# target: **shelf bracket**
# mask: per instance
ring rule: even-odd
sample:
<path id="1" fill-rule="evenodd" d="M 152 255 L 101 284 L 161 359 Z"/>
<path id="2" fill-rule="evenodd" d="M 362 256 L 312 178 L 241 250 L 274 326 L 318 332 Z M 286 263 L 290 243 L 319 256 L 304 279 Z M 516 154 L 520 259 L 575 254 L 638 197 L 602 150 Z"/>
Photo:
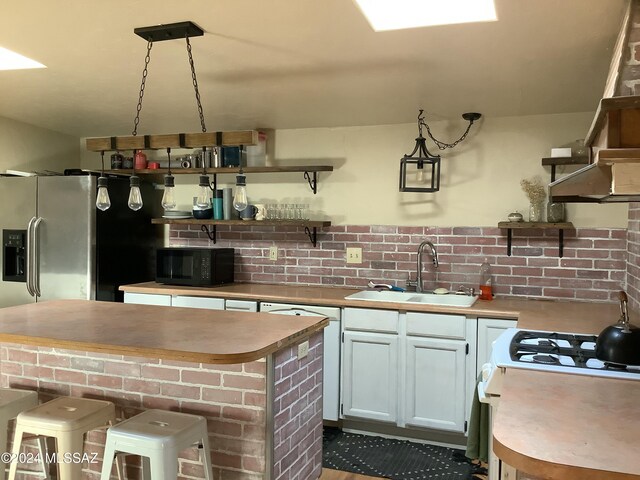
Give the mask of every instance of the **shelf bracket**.
<path id="1" fill-rule="evenodd" d="M 317 231 L 316 227 L 312 227 L 313 230 L 311 232 L 310 227 L 306 226 L 304 227 L 305 233 L 309 238 L 313 246 L 316 247 L 317 245 Z"/>
<path id="2" fill-rule="evenodd" d="M 210 230 L 208 226 L 204 224 L 202 225 L 201 226 L 201 231 L 206 233 L 209 239 L 215 244 L 216 242 L 216 225 L 212 225 Z"/>
<path id="3" fill-rule="evenodd" d="M 564 244 L 564 228 L 559 228 L 558 237 L 558 254 L 559 258 L 563 258 Z M 511 256 L 512 248 L 512 229 L 507 227 L 507 256 Z"/>
<path id="4" fill-rule="evenodd" d="M 308 182 L 310 187 L 314 194 L 318 193 L 317 192 L 317 172 L 312 172 L 313 174 L 313 179 L 311 179 L 311 175 L 310 177 L 308 170 L 304 172 L 304 177 Z"/>

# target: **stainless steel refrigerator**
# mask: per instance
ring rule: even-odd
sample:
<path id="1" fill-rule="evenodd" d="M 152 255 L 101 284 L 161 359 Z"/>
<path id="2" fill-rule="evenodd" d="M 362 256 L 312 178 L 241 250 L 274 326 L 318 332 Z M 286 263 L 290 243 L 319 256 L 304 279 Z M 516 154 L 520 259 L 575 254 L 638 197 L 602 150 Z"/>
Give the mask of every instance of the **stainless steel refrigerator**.
<path id="1" fill-rule="evenodd" d="M 0 227 L 3 243 L 0 252 L 2 267 L 2 280 L 0 284 L 0 307 L 54 299 L 91 299 L 113 301 L 122 301 L 123 296 L 118 287 L 124 284 L 152 280 L 155 275 L 155 248 L 161 234 L 150 222 L 160 201 L 151 185 L 141 185 L 145 207 L 137 212 L 130 210 L 127 205 L 129 182 L 127 178 L 109 178 L 109 189 L 112 205 L 106 212 L 96 209 L 97 177 L 87 175 L 65 176 L 0 177 Z"/>

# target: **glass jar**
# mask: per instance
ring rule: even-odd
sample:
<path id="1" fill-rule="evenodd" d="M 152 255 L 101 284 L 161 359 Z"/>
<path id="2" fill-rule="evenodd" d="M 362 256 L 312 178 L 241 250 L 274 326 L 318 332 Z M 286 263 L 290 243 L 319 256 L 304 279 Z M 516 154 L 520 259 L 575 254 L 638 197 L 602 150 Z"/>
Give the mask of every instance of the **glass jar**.
<path id="1" fill-rule="evenodd" d="M 538 223 L 544 221 L 543 216 L 544 218 L 544 202 L 537 203 L 531 203 L 529 211 L 529 222 L 533 222 Z"/>
<path id="2" fill-rule="evenodd" d="M 565 221 L 565 207 L 564 203 L 548 203 L 547 208 L 547 222 L 552 223 L 560 223 Z"/>

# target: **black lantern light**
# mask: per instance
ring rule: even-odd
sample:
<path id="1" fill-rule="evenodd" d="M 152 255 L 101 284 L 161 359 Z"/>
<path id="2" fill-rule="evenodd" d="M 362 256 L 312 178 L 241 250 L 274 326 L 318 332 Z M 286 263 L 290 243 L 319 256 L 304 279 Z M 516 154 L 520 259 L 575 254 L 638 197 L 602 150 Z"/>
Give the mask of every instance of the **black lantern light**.
<path id="1" fill-rule="evenodd" d="M 433 137 L 428 126 L 424 120 L 423 109 L 419 109 L 418 124 L 419 135 L 416 139 L 416 143 L 412 152 L 408 155 L 405 154 L 400 161 L 400 171 L 399 190 L 402 192 L 437 192 L 440 188 L 440 169 L 441 157 L 433 155 L 429 152 L 426 146 L 426 140 L 422 134 L 422 128 L 425 127 L 429 136 L 440 150 L 448 148 L 452 148 L 465 139 L 473 123 L 481 117 L 481 113 L 466 113 L 462 115 L 463 119 L 469 122 L 467 129 L 459 139 L 450 144 L 442 142 Z"/>

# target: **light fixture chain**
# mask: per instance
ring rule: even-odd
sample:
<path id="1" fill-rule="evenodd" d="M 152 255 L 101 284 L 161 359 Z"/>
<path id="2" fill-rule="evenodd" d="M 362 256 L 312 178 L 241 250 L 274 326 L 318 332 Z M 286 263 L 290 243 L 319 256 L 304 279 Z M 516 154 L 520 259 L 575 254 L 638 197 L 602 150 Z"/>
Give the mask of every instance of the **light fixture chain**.
<path id="1" fill-rule="evenodd" d="M 428 135 L 435 144 L 440 150 L 444 150 L 448 148 L 452 148 L 464 140 L 467 136 L 473 123 L 474 122 L 470 122 L 462 136 L 454 142 L 450 144 L 448 143 L 442 142 L 438 140 L 433 136 L 427 123 L 420 117 L 419 122 L 420 132 L 423 125 L 426 129 Z"/>
<path id="2" fill-rule="evenodd" d="M 147 53 L 145 59 L 145 63 L 142 75 L 142 79 L 140 89 L 139 96 L 134 123 L 134 128 L 132 132 L 133 137 L 137 135 L 137 132 L 142 105 L 146 80 L 148 73 L 148 66 L 150 62 L 150 55 L 153 43 L 153 41 L 149 39 L 147 47 Z"/>
<path id="3" fill-rule="evenodd" d="M 192 76 L 192 80 L 194 88 L 197 105 L 202 131 L 204 134 L 206 131 L 205 121 L 201 101 L 199 90 L 197 78 L 192 54 L 192 50 L 188 35 L 186 38 L 186 42 L 189 61 L 191 69 Z"/>

